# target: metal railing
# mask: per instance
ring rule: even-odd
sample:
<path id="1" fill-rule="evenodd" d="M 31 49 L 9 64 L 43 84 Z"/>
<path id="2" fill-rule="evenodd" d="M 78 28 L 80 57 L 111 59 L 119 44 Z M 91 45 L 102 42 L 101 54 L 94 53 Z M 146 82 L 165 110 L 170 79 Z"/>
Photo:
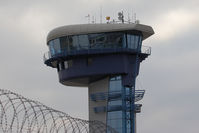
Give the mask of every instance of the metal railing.
<path id="1" fill-rule="evenodd" d="M 119 51 L 118 52 L 121 50 L 133 50 L 137 51 L 137 49 L 126 48 L 120 47 L 95 47 L 97 48 L 93 47 L 91 47 L 85 46 L 80 48 L 74 49 L 66 49 L 58 51 L 57 52 L 53 54 L 49 51 L 45 52 L 43 58 L 44 63 L 47 60 L 52 59 L 50 58 L 58 56 L 60 55 L 65 56 L 70 55 L 74 55 L 80 53 L 84 53 L 88 54 L 94 52 L 92 51 L 98 50 L 99 53 L 103 53 L 107 51 L 107 50 L 111 50 L 111 51 L 115 52 Z M 150 55 L 151 53 L 151 47 L 147 46 L 142 46 L 141 48 L 141 52 L 142 54 L 146 54 Z"/>
<path id="2" fill-rule="evenodd" d="M 52 58 L 50 51 L 46 51 L 48 52 L 45 52 L 43 56 L 43 60 L 44 62 L 49 59 Z"/>
<path id="3" fill-rule="evenodd" d="M 106 106 L 102 106 L 94 107 L 93 109 L 95 113 L 109 112 L 120 111 L 122 110 L 122 105 L 111 105 L 107 108 Z M 135 105 L 134 112 L 136 113 L 140 113 L 141 111 L 142 104 L 135 104 L 134 107 Z M 126 105 L 126 110 L 129 111 L 130 111 L 131 108 L 129 104 L 127 107 Z"/>
<path id="4" fill-rule="evenodd" d="M 147 46 L 142 46 L 141 49 L 141 53 L 150 55 L 151 53 L 151 47 Z"/>
<path id="5" fill-rule="evenodd" d="M 109 101 L 113 100 L 117 100 L 122 98 L 122 91 L 113 91 L 111 92 L 103 92 L 92 94 L 90 96 L 91 100 L 96 102 L 98 101 L 111 100 Z M 139 101 L 144 97 L 145 91 L 146 90 L 136 90 L 135 93 L 135 102 Z M 131 98 L 130 99 L 130 94 L 126 94 L 126 100 L 130 100 Z"/>

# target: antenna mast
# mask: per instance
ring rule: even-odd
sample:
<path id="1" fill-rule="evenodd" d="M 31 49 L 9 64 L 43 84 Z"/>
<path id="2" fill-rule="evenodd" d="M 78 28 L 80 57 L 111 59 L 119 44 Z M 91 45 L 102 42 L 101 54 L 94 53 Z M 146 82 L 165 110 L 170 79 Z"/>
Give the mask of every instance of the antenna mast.
<path id="1" fill-rule="evenodd" d="M 123 10 L 122 12 L 118 12 L 118 20 L 122 22 L 123 23 L 124 23 L 124 19 Z"/>
<path id="2" fill-rule="evenodd" d="M 137 18 L 136 17 L 136 13 L 134 13 L 134 18 L 136 23 Z"/>
<path id="3" fill-rule="evenodd" d="M 102 23 L 102 6 L 100 6 L 100 23 Z"/>
<path id="4" fill-rule="evenodd" d="M 131 20 L 130 19 L 130 15 L 128 11 L 128 22 L 129 24 Z"/>
<path id="5" fill-rule="evenodd" d="M 92 16 L 92 22 L 94 25 L 95 21 L 95 16 Z"/>
<path id="6" fill-rule="evenodd" d="M 90 22 L 90 14 L 86 15 L 88 16 L 84 16 L 88 19 L 88 25 Z"/>

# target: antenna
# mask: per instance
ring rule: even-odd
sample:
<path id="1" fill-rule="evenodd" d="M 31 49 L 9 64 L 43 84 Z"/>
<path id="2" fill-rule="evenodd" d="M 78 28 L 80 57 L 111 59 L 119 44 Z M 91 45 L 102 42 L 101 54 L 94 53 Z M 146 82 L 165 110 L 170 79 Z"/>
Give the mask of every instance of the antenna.
<path id="1" fill-rule="evenodd" d="M 128 23 L 130 23 L 130 15 L 128 11 Z"/>
<path id="2" fill-rule="evenodd" d="M 136 13 L 134 13 L 134 22 L 136 22 L 137 18 L 136 17 Z"/>
<path id="3" fill-rule="evenodd" d="M 124 19 L 123 10 L 122 12 L 118 12 L 118 20 L 122 21 L 122 23 L 124 23 Z"/>
<path id="4" fill-rule="evenodd" d="M 92 21 L 93 25 L 95 22 L 95 18 L 96 17 L 92 16 Z"/>
<path id="5" fill-rule="evenodd" d="M 100 23 L 102 23 L 102 6 L 100 6 Z"/>
<path id="6" fill-rule="evenodd" d="M 132 8 L 132 23 L 134 23 L 134 13 Z"/>
<path id="7" fill-rule="evenodd" d="M 90 14 L 86 15 L 88 16 L 84 16 L 88 19 L 88 25 L 90 22 Z"/>

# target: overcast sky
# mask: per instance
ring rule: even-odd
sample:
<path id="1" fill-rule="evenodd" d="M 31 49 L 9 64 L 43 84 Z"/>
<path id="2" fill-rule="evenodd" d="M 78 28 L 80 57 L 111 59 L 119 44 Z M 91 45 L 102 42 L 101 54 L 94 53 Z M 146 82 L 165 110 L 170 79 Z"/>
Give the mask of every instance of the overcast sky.
<path id="1" fill-rule="evenodd" d="M 88 115 L 87 102 L 87 88 L 77 88 L 64 86 L 59 83 L 56 69 L 48 68 L 43 62 L 43 55 L 48 49 L 46 45 L 46 37 L 49 31 L 56 27 L 70 24 L 87 23 L 85 16 L 89 14 L 96 17 L 97 22 L 99 22 L 100 14 L 100 5 L 102 8 L 103 22 L 106 15 L 116 19 L 119 11 L 123 10 L 127 19 L 128 13 L 132 16 L 132 12 L 136 12 L 137 16 L 141 23 L 152 26 L 156 34 L 151 37 L 147 40 L 143 42 L 143 45 L 152 46 L 152 54 L 141 65 L 140 74 L 137 80 L 137 89 L 146 89 L 146 94 L 141 103 L 143 102 L 142 113 L 138 115 L 138 132 L 143 133 L 199 133 L 199 127 L 199 71 L 199 1 L 197 0 L 110 0 L 23 0 L 0 0 L 0 88 L 13 91 L 31 99 L 39 101 L 49 106 L 67 113 L 72 116 L 87 119 Z"/>

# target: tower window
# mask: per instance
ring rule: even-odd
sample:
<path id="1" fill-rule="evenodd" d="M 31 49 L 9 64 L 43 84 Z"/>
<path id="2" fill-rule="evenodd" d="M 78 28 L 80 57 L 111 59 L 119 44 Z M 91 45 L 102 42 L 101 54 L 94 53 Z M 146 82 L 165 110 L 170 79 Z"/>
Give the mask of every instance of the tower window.
<path id="1" fill-rule="evenodd" d="M 64 61 L 64 69 L 68 69 L 68 68 L 72 67 L 73 63 L 73 61 L 71 60 L 67 60 L 69 61 Z"/>
<path id="2" fill-rule="evenodd" d="M 59 62 L 57 67 L 58 69 L 58 71 L 66 69 L 64 67 L 64 62 Z"/>
<path id="3" fill-rule="evenodd" d="M 62 64 L 62 62 L 59 62 L 57 65 L 57 70 L 59 71 L 63 69 Z"/>
<path id="4" fill-rule="evenodd" d="M 65 69 L 68 69 L 68 62 L 66 61 L 64 61 L 64 65 Z"/>
<path id="5" fill-rule="evenodd" d="M 68 68 L 72 67 L 73 65 L 73 60 L 68 60 Z"/>
<path id="6" fill-rule="evenodd" d="M 91 65 L 93 61 L 92 58 L 88 58 L 87 61 L 87 65 Z"/>

